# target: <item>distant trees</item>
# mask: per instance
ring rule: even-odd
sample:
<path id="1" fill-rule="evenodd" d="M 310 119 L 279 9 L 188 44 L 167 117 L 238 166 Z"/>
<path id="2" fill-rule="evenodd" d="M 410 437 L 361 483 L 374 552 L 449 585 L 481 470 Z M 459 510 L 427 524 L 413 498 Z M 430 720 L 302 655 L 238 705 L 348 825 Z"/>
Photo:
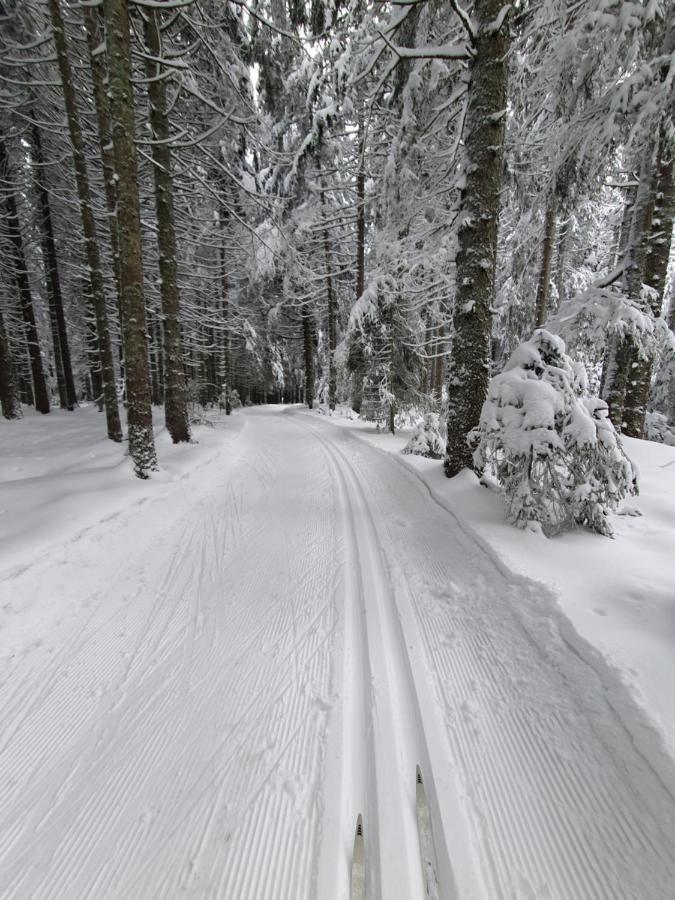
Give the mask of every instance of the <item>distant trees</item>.
<path id="1" fill-rule="evenodd" d="M 210 0 L 165 5 L 123 0 L 83 6 L 64 0 L 29 0 L 0 6 L 0 246 L 0 360 L 3 415 L 19 413 L 16 397 L 44 412 L 58 404 L 69 410 L 84 398 L 104 405 L 108 436 L 121 441 L 120 403 L 127 410 L 129 446 L 137 474 L 145 478 L 156 466 L 151 407 L 161 405 L 173 441 L 190 440 L 190 405 L 293 401 L 333 408 L 344 402 L 393 432 L 408 414 L 438 416 L 447 426 L 446 473 L 473 465 L 471 441 L 491 379 L 538 324 L 563 335 L 570 355 L 584 363 L 592 390 L 602 392 L 617 430 L 640 436 L 647 411 L 669 417 L 674 376 L 672 329 L 665 311 L 673 219 L 672 11 L 663 3 L 623 5 L 555 0 L 513 5 L 484 0 L 395 3 L 296 3 L 259 0 L 252 13 L 240 4 Z"/>

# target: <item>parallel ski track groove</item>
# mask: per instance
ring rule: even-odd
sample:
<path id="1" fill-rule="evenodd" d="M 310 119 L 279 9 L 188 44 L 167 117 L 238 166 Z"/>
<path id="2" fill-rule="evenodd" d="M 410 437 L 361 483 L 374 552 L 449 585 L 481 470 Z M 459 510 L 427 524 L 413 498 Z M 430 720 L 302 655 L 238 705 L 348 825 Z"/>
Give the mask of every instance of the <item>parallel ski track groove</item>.
<path id="1" fill-rule="evenodd" d="M 387 835 L 392 825 L 380 814 L 377 824 L 377 835 L 372 835 L 373 823 L 364 822 L 364 832 L 378 855 L 377 879 L 370 889 L 372 896 L 388 897 L 404 891 L 407 898 L 423 897 L 423 875 L 418 851 L 410 851 L 411 846 L 417 848 L 416 822 L 411 801 L 404 799 L 413 794 L 415 765 L 420 756 L 429 757 L 421 710 L 397 607 L 379 538 L 368 500 L 356 472 L 341 450 L 325 439 L 315 427 L 309 428 L 327 453 L 341 482 L 343 498 L 349 510 L 358 566 L 361 596 L 360 609 L 365 641 L 368 668 L 376 679 L 378 693 L 387 695 L 389 727 L 393 729 L 395 746 L 387 749 L 388 754 L 399 754 L 397 783 L 382 783 L 382 762 L 386 754 L 376 737 L 373 741 L 373 758 L 381 764 L 375 768 L 375 801 L 379 807 L 381 803 L 380 793 L 385 790 L 389 796 L 398 793 L 399 817 L 394 833 L 399 842 L 383 847 L 379 844 L 382 834 Z M 383 645 L 384 659 L 374 662 L 377 655 L 371 631 L 376 622 L 381 626 L 375 640 Z M 403 727 L 392 714 L 401 706 L 413 714 Z M 393 876 L 390 872 L 395 856 L 407 856 L 407 863 Z M 370 715 L 382 714 L 382 704 L 376 695 L 371 701 L 373 709 Z M 369 574 L 373 578 L 372 595 L 366 596 L 366 583 Z M 369 557 L 366 565 L 363 561 L 364 552 Z"/>
<path id="2" fill-rule="evenodd" d="M 473 796 L 473 817 L 484 836 L 480 843 L 490 875 L 489 897 L 500 898 L 527 895 L 579 900 L 664 900 L 675 882 L 675 860 L 667 850 L 668 834 L 673 837 L 673 811 L 666 796 L 661 794 L 664 829 L 658 830 L 646 804 L 625 785 L 625 773 L 616 762 L 600 723 L 578 708 L 574 693 L 560 709 L 552 709 L 545 694 L 543 704 L 536 692 L 531 702 L 513 679 L 519 668 L 526 672 L 533 658 L 538 665 L 541 651 L 510 611 L 507 598 L 491 597 L 489 585 L 478 574 L 475 598 L 454 596 L 452 572 L 438 552 L 439 542 L 429 543 L 424 535 L 439 524 L 424 521 L 418 541 L 417 571 L 431 573 L 423 585 L 441 585 L 445 609 L 441 614 L 416 576 L 414 588 L 408 569 L 402 568 L 433 673 L 450 721 L 448 734 L 465 775 L 468 796 Z M 485 604 L 492 602 L 494 611 L 503 606 L 497 631 L 510 631 L 511 646 L 520 648 L 516 667 L 497 649 L 488 632 L 496 615 Z M 460 545 L 445 558 L 457 558 L 469 573 L 474 556 L 486 553 L 465 531 L 453 536 L 451 527 L 447 537 Z M 402 497 L 407 484 L 420 491 L 419 480 L 401 466 L 397 486 Z M 381 519 L 391 539 L 386 543 L 394 558 L 399 539 L 383 508 Z M 556 670 L 544 670 L 546 690 L 549 682 L 559 691 Z M 522 779 L 519 773 L 527 773 L 527 790 L 515 789 Z M 650 873 L 649 888 L 641 882 L 639 872 Z M 378 474 L 373 494 L 388 497 L 387 488 L 377 491 Z M 657 784 L 652 785 L 651 799 L 660 798 Z M 505 591 L 513 590 L 500 569 Z M 624 739 L 624 753 L 636 752 Z M 473 574 L 482 571 L 475 560 Z M 461 608 L 461 615 L 449 615 Z"/>

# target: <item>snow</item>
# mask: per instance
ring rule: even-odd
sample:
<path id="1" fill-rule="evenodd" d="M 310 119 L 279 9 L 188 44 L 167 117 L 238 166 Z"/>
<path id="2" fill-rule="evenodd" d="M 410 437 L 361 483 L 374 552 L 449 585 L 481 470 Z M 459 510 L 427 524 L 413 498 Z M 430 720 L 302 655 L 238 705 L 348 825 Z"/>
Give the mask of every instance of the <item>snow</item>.
<path id="1" fill-rule="evenodd" d="M 624 448 L 639 472 L 640 495 L 621 505 L 618 514 L 611 516 L 615 532 L 614 541 L 581 529 L 549 539 L 535 533 L 518 531 L 506 522 L 497 485 L 487 491 L 469 471 L 448 481 L 439 463 L 418 457 L 404 457 L 430 487 L 436 497 L 483 539 L 502 564 L 553 589 L 561 613 L 569 620 L 569 629 L 601 655 L 603 661 L 619 678 L 648 717 L 671 756 L 675 758 L 675 693 L 673 688 L 675 648 L 675 448 L 654 442 L 623 437 Z M 366 423 L 337 418 L 332 423 L 350 426 L 364 439 L 387 452 L 399 454 L 409 437 L 404 431 L 393 437 L 387 433 L 378 434 Z"/>
<path id="2" fill-rule="evenodd" d="M 5 779 L 0 806 L 0 892 L 3 898 L 240 898 L 244 900 L 347 900 L 355 822 L 362 813 L 368 896 L 423 900 L 423 875 L 414 802 L 416 765 L 423 772 L 443 898 L 663 898 L 675 882 L 675 775 L 646 718 L 543 583 L 508 569 L 524 559 L 523 544 L 551 569 L 563 546 L 570 568 L 589 553 L 591 586 L 608 582 L 604 547 L 635 547 L 633 577 L 639 577 L 643 549 L 656 568 L 642 598 L 667 577 L 664 564 L 673 511 L 661 495 L 673 448 L 658 448 L 652 461 L 643 454 L 643 517 L 618 517 L 615 542 L 579 531 L 550 541 L 502 525 L 499 497 L 467 475 L 445 480 L 439 463 L 398 453 L 409 435 L 393 438 L 357 421 L 275 406 L 215 417 L 214 428 L 195 427 L 198 446 L 172 447 L 158 427 L 160 478 L 134 480 L 121 448 L 102 439 L 103 419 L 93 408 L 0 424 L 4 514 L 0 583 L 5 618 L 0 625 L 0 768 Z M 618 604 L 604 600 L 603 636 Z"/>
<path id="3" fill-rule="evenodd" d="M 184 478 L 222 449 L 222 439 L 212 428 L 196 426 L 193 444 L 173 446 L 165 428 L 156 428 L 160 472 L 148 483 L 130 477 L 131 463 L 125 452 L 126 445 L 115 444 L 106 438 L 104 416 L 92 405 L 85 405 L 74 414 L 55 409 L 45 417 L 26 407 L 20 423 L 0 422 L 0 486 L 0 570 L 19 571 L 50 546 L 72 539 L 94 523 L 108 520 L 131 508 L 139 507 L 151 497 L 170 494 L 173 483 Z M 242 427 L 238 421 L 232 428 Z"/>

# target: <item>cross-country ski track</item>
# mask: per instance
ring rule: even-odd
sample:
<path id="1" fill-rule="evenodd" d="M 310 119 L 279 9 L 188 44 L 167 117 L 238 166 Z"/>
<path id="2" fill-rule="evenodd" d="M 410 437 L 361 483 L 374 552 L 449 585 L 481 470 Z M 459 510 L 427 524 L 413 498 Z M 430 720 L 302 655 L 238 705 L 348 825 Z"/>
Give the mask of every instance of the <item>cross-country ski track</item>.
<path id="1" fill-rule="evenodd" d="M 542 586 L 507 572 L 407 466 L 316 414 L 274 407 L 242 411 L 226 423 L 219 452 L 161 494 L 49 546 L 30 564 L 1 571 L 2 601 L 21 611 L 0 629 L 0 897 L 27 900 L 198 898 L 237 900 L 346 900 L 358 814 L 362 814 L 368 900 L 423 900 L 425 895 L 416 810 L 416 766 L 424 776 L 442 900 L 671 900 L 675 895 L 675 797 L 673 767 L 615 678 L 574 634 Z"/>

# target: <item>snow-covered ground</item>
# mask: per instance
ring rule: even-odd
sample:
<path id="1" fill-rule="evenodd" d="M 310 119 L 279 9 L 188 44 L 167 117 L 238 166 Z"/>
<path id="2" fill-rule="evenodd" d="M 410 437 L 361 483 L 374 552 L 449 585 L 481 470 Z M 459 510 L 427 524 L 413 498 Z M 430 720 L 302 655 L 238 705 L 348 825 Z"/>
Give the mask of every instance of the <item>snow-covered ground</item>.
<path id="1" fill-rule="evenodd" d="M 146 484 L 133 479 L 117 448 L 102 438 L 102 418 L 92 409 L 0 424 L 0 583 L 2 618 L 0 622 L 0 896 L 4 898 L 237 898 L 241 900 L 330 900 L 348 897 L 351 847 L 357 815 L 363 813 L 369 898 L 419 900 L 424 896 L 415 814 L 415 766 L 420 764 L 429 796 L 443 898 L 663 899 L 675 883 L 675 771 L 656 731 L 594 643 L 615 663 L 647 657 L 633 679 L 650 711 L 658 708 L 643 676 L 667 641 L 667 502 L 650 478 L 672 450 L 652 449 L 656 465 L 643 458 L 643 518 L 621 518 L 615 542 L 579 533 L 547 542 L 500 524 L 499 498 L 462 477 L 449 484 L 436 466 L 377 451 L 395 448 L 397 439 L 296 409 L 261 408 L 197 429 L 198 446 L 175 448 L 160 434 L 161 473 Z M 641 614 L 617 600 L 624 557 L 632 559 L 633 591 L 646 608 Z M 574 606 L 567 596 L 576 574 L 567 571 L 560 595 L 543 585 L 564 571 L 593 563 Z M 648 598 L 661 590 L 663 624 L 658 635 Z M 664 688 L 659 728 L 670 727 Z M 637 582 L 648 551 L 649 583 Z"/>
<path id="2" fill-rule="evenodd" d="M 613 520 L 615 538 L 611 540 L 583 529 L 549 538 L 515 529 L 505 522 L 501 496 L 481 486 L 469 471 L 449 481 L 438 462 L 415 456 L 398 456 L 411 435 L 407 429 L 394 436 L 376 430 L 373 425 L 349 417 L 348 410 L 339 410 L 330 423 L 349 428 L 379 449 L 392 453 L 417 471 L 437 500 L 443 504 L 489 546 L 500 563 L 553 589 L 561 611 L 571 624 L 561 621 L 577 651 L 591 658 L 596 651 L 626 685 L 632 698 L 644 709 L 671 756 L 675 758 L 675 548 L 675 447 L 624 437 L 624 447 L 640 472 L 640 495 L 622 504 Z M 623 703 L 621 695 L 614 702 Z"/>

